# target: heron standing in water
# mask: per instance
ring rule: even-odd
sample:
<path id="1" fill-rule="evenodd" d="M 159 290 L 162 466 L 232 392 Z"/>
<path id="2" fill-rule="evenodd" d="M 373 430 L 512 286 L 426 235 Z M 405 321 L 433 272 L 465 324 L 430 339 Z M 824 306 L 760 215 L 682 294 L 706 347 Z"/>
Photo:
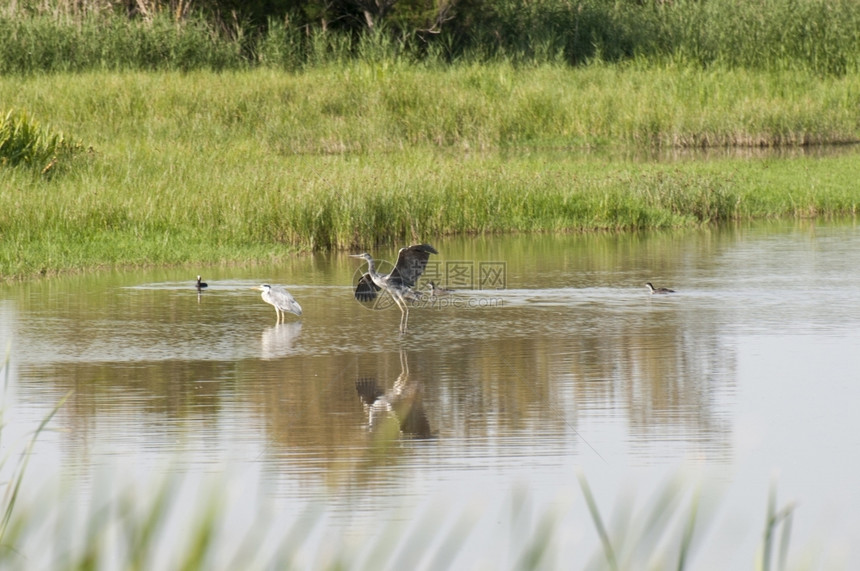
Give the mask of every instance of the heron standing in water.
<path id="1" fill-rule="evenodd" d="M 261 298 L 267 303 L 271 304 L 275 308 L 277 317 L 276 323 L 281 323 L 285 321 L 285 315 L 287 312 L 292 313 L 298 316 L 302 316 L 302 308 L 289 292 L 281 286 L 272 286 L 267 284 L 251 288 L 262 292 Z"/>
<path id="2" fill-rule="evenodd" d="M 426 267 L 430 254 L 439 254 L 430 244 L 418 244 L 400 249 L 394 269 L 389 274 L 381 274 L 377 272 L 374 260 L 367 252 L 350 256 L 363 259 L 368 263 L 368 270 L 359 280 L 354 293 L 356 299 L 360 301 L 373 301 L 381 290 L 388 292 L 401 311 L 400 333 L 404 334 L 407 330 L 408 316 L 407 300 L 419 297 L 413 289 Z"/>
<path id="3" fill-rule="evenodd" d="M 651 294 L 662 294 L 675 293 L 674 290 L 663 287 L 656 288 L 649 282 L 645 284 L 648 288 Z"/>

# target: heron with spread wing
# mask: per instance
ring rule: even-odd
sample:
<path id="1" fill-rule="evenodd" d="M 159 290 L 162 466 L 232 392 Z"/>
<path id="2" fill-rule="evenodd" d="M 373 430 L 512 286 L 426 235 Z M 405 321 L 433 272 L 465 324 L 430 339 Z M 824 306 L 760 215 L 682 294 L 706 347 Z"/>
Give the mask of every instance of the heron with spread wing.
<path id="1" fill-rule="evenodd" d="M 439 254 L 430 244 L 419 244 L 406 247 L 400 249 L 394 269 L 389 274 L 380 274 L 376 269 L 376 265 L 372 257 L 367 253 L 358 254 L 350 256 L 363 259 L 368 263 L 368 270 L 358 281 L 354 294 L 357 300 L 366 302 L 375 300 L 381 290 L 390 295 L 401 311 L 400 334 L 405 333 L 407 329 L 408 315 L 407 300 L 418 298 L 417 294 L 413 289 L 426 267 L 430 254 Z"/>

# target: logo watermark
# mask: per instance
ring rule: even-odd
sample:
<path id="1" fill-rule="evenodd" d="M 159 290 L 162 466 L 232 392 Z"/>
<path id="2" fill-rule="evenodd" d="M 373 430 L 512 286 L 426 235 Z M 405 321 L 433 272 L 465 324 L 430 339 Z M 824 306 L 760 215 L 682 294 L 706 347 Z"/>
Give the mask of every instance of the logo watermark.
<path id="1" fill-rule="evenodd" d="M 422 282 L 433 282 L 437 284 L 444 284 L 445 288 L 472 290 L 506 289 L 506 262 L 494 261 L 484 261 L 480 262 L 461 260 L 459 261 L 436 261 L 428 262 L 421 279 Z"/>
<path id="2" fill-rule="evenodd" d="M 504 299 L 498 297 L 475 297 L 474 295 L 453 297 L 456 293 L 448 297 L 428 296 L 428 298 L 413 303 L 412 306 L 425 307 L 436 309 L 452 308 L 467 309 L 498 307 L 504 306 Z"/>

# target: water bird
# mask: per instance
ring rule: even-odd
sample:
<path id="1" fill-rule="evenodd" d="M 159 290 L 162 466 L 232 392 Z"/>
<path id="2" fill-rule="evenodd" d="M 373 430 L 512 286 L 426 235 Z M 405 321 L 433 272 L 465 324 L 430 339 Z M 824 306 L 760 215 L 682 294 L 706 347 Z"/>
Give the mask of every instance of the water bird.
<path id="1" fill-rule="evenodd" d="M 286 312 L 292 313 L 298 316 L 302 316 L 302 309 L 299 304 L 287 290 L 280 286 L 274 286 L 266 284 L 251 288 L 262 292 L 261 297 L 267 303 L 275 307 L 277 318 L 276 324 L 284 322 Z"/>
<path id="2" fill-rule="evenodd" d="M 200 290 L 208 287 L 208 284 L 206 282 L 202 282 L 202 279 L 200 275 L 197 276 L 196 287 L 199 291 Z"/>
<path id="3" fill-rule="evenodd" d="M 457 290 L 447 289 L 436 285 L 433 281 L 429 281 L 429 285 L 430 293 L 431 297 L 441 296 L 442 295 L 446 295 L 452 293 Z"/>
<path id="4" fill-rule="evenodd" d="M 663 287 L 656 288 L 649 282 L 645 284 L 648 287 L 651 294 L 662 294 L 675 293 L 675 290 L 670 289 Z"/>
<path id="5" fill-rule="evenodd" d="M 407 301 L 421 297 L 412 289 L 425 269 L 431 254 L 439 254 L 430 244 L 416 244 L 400 249 L 394 269 L 389 274 L 381 274 L 377 272 L 374 260 L 367 252 L 350 256 L 363 259 L 368 263 L 368 271 L 359 279 L 355 289 L 354 295 L 357 300 L 366 302 L 375 300 L 381 289 L 390 295 L 401 311 L 400 333 L 404 334 L 407 330 L 408 318 L 408 310 Z"/>

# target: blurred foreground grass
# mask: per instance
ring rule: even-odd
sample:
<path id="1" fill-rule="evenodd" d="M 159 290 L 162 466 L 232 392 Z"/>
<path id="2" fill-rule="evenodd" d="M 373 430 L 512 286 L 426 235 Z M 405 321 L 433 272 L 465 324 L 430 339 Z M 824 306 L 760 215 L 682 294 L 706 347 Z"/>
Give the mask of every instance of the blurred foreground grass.
<path id="1" fill-rule="evenodd" d="M 245 481 L 231 483 L 224 474 L 208 477 L 150 475 L 137 484 L 117 477 L 99 477 L 86 494 L 76 482 L 15 506 L 0 545 L 0 569 L 322 569 L 474 569 L 479 568 L 530 569 L 697 569 L 713 513 L 700 511 L 696 487 L 678 477 L 655 489 L 642 505 L 625 496 L 613 506 L 598 507 L 584 476 L 580 476 L 581 498 L 538 507 L 531 491 L 522 486 L 490 501 L 448 502 L 438 498 L 419 510 L 382 512 L 359 530 L 342 531 L 327 524 L 338 517 L 322 504 L 309 502 L 294 513 L 275 513 L 263 492 L 248 492 Z M 765 523 L 758 550 L 748 568 L 767 570 L 787 568 L 793 506 L 777 508 L 773 492 L 764 518 L 754 505 L 748 518 Z M 565 563 L 571 531 L 569 518 L 577 518 L 590 513 L 593 529 L 577 529 L 579 547 L 589 551 L 582 566 Z M 614 515 L 610 522 L 603 518 L 610 507 Z"/>

